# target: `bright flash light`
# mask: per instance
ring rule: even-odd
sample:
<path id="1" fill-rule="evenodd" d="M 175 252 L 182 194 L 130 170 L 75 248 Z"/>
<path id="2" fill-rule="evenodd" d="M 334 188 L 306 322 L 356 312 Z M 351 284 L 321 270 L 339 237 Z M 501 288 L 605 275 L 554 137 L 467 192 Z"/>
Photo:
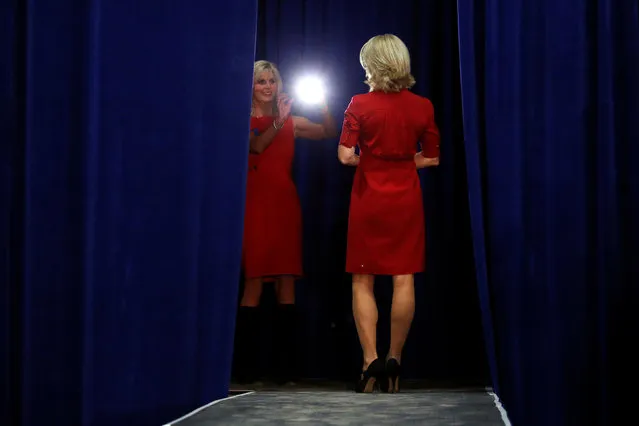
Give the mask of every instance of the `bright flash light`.
<path id="1" fill-rule="evenodd" d="M 299 81 L 296 87 L 296 97 L 303 102 L 309 104 L 316 104 L 324 102 L 325 93 L 324 90 L 324 86 L 321 80 L 316 77 L 305 77 Z"/>

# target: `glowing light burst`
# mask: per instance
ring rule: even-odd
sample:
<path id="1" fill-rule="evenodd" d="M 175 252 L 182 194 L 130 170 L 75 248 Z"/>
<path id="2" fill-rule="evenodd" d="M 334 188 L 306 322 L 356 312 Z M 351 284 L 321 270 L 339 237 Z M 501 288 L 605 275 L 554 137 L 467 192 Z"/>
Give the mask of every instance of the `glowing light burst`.
<path id="1" fill-rule="evenodd" d="M 319 104 L 324 102 L 325 98 L 325 91 L 323 83 L 320 78 L 311 76 L 300 79 L 296 86 L 296 98 L 307 104 Z"/>

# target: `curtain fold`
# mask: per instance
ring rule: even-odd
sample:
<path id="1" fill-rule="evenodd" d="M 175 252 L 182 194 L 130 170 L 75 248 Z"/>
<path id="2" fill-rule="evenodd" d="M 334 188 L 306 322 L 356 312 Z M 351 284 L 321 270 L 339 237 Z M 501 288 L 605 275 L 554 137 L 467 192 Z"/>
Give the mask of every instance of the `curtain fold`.
<path id="1" fill-rule="evenodd" d="M 3 94 L 3 108 L 8 105 L 15 119 L 3 123 L 3 147 L 14 154 L 2 160 L 2 201 L 13 200 L 9 222 L 2 216 L 3 253 L 8 249 L 10 266 L 2 256 L 2 278 L 8 267 L 20 269 L 22 277 L 10 273 L 10 291 L 21 296 L 14 323 L 7 324 L 2 312 L 3 344 L 7 330 L 20 330 L 16 357 L 1 366 L 18 372 L 18 380 L 8 382 L 3 374 L 2 387 L 11 399 L 3 398 L 24 424 L 106 425 L 111 424 L 155 425 L 165 423 L 211 400 L 228 396 L 243 223 L 244 195 L 257 3 L 253 0 L 242 0 L 229 3 L 153 1 L 131 3 L 72 1 L 11 3 L 2 8 L 1 22 L 12 23 L 1 43 L 9 92 Z M 19 242 L 4 239 L 6 228 L 18 234 Z"/>
<path id="2" fill-rule="evenodd" d="M 625 1 L 507 2 L 478 2 L 458 0 L 459 35 L 465 140 L 475 258 L 487 340 L 494 336 L 495 353 L 490 355 L 494 382 L 515 425 L 613 424 L 630 408 L 629 399 L 617 386 L 636 370 L 636 351 L 627 347 L 637 336 L 637 295 L 638 269 L 633 263 L 639 251 L 639 174 L 631 163 L 638 157 L 636 117 L 639 113 L 639 4 Z"/>

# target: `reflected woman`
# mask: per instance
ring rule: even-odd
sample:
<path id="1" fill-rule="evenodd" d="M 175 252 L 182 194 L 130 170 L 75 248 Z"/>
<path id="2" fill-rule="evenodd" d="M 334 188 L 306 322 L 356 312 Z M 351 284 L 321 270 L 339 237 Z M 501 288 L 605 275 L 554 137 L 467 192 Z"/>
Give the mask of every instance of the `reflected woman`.
<path id="1" fill-rule="evenodd" d="M 410 70 L 410 56 L 407 48 L 401 40 L 393 35 L 380 35 L 370 39 L 361 49 L 360 62 L 365 71 L 370 93 L 354 96 L 346 110 L 338 152 L 339 159 L 343 164 L 357 166 L 352 188 L 348 232 L 346 270 L 352 274 L 353 312 L 364 358 L 357 392 L 371 392 L 378 384 L 382 391 L 398 392 L 402 350 L 413 319 L 415 302 L 414 293 L 414 274 L 425 269 L 425 229 L 422 192 L 417 169 L 439 165 L 439 132 L 435 122 L 433 105 L 430 101 L 409 91 L 415 82 Z M 375 275 L 393 275 L 393 296 L 391 312 L 391 343 L 385 362 L 378 358 L 376 346 L 376 329 L 378 314 L 373 288 Z M 422 151 L 416 153 L 417 142 L 421 143 Z M 355 154 L 355 146 L 359 146 L 361 157 Z"/>
<path id="2" fill-rule="evenodd" d="M 259 347 L 260 323 L 259 306 L 264 282 L 274 282 L 278 304 L 274 332 L 277 364 L 276 368 L 278 381 L 284 383 L 294 379 L 296 359 L 294 354 L 295 298 L 295 280 L 302 276 L 302 223 L 300 203 L 296 187 L 292 177 L 292 167 L 296 138 L 318 140 L 337 137 L 336 126 L 326 105 L 322 107 L 323 123 L 315 123 L 303 117 L 291 116 L 292 100 L 282 90 L 282 81 L 277 67 L 269 61 L 257 61 L 254 66 L 254 79 L 253 98 L 250 123 L 250 147 L 245 214 L 243 256 L 244 288 L 238 313 L 236 357 L 236 369 L 239 382 L 250 383 L 259 379 L 258 363 L 260 358 Z"/>

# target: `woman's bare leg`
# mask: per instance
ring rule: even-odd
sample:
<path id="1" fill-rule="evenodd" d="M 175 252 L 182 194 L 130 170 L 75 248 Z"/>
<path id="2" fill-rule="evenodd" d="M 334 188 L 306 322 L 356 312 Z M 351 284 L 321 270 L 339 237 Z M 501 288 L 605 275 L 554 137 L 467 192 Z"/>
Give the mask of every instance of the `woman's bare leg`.
<path id="1" fill-rule="evenodd" d="M 276 294 L 278 303 L 282 305 L 287 305 L 295 303 L 295 277 L 288 275 L 278 277 L 276 284 Z"/>
<path id="2" fill-rule="evenodd" d="M 395 358 L 399 363 L 401 360 L 401 356 L 403 348 L 413 320 L 415 307 L 414 280 L 414 275 L 399 275 L 393 277 L 393 287 L 394 285 L 391 313 L 391 340 L 388 358 Z"/>
<path id="3" fill-rule="evenodd" d="M 370 364 L 378 357 L 376 345 L 376 330 L 378 318 L 378 312 L 374 292 L 374 275 L 353 274 L 352 283 L 352 308 L 358 334 L 364 357 L 363 370 L 366 370 Z"/>
<path id="4" fill-rule="evenodd" d="M 259 306 L 263 287 L 263 283 L 261 278 L 253 278 L 249 279 L 245 279 L 244 288 L 241 301 L 239 306 L 251 307 L 255 307 Z"/>

